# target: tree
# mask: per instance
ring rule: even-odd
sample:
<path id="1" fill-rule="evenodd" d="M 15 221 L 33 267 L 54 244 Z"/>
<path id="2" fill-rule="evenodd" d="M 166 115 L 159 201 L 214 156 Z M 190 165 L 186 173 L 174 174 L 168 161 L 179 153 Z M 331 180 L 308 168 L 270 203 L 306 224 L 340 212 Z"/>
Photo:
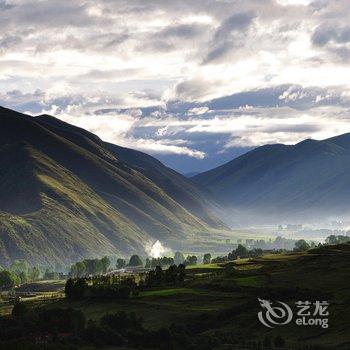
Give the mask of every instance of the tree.
<path id="1" fill-rule="evenodd" d="M 188 256 L 187 257 L 184 263 L 186 265 L 196 265 L 197 263 L 197 257 L 195 255 L 191 256 L 190 255 Z"/>
<path id="2" fill-rule="evenodd" d="M 240 244 L 239 244 L 235 252 L 236 256 L 236 257 L 245 258 L 248 256 L 248 252 L 247 248 Z"/>
<path id="3" fill-rule="evenodd" d="M 126 266 L 126 262 L 125 259 L 119 258 L 117 259 L 117 263 L 116 265 L 117 269 L 121 269 L 125 267 Z"/>
<path id="4" fill-rule="evenodd" d="M 185 261 L 185 257 L 184 256 L 181 252 L 177 251 L 174 256 L 174 263 L 177 265 L 181 264 Z"/>
<path id="5" fill-rule="evenodd" d="M 100 259 L 85 259 L 84 262 L 86 266 L 86 274 L 89 275 L 95 275 L 101 273 L 103 270 L 103 265 Z"/>
<path id="6" fill-rule="evenodd" d="M 304 251 L 308 250 L 310 247 L 310 246 L 305 240 L 301 239 L 295 242 L 295 246 L 294 250 L 297 251 L 301 252 Z"/>
<path id="7" fill-rule="evenodd" d="M 18 276 L 17 275 L 6 270 L 2 270 L 4 271 L 0 271 L 0 288 L 9 289 L 15 287 L 15 286 L 20 284 L 20 280 Z"/>
<path id="8" fill-rule="evenodd" d="M 30 270 L 30 267 L 27 261 L 25 260 L 14 260 L 12 264 L 11 263 L 10 271 L 18 275 L 22 272 L 23 272 L 28 275 Z"/>
<path id="9" fill-rule="evenodd" d="M 84 297 L 85 291 L 87 288 L 87 284 L 85 279 L 84 278 L 80 278 L 75 282 L 73 292 L 73 297 L 77 299 L 80 299 Z"/>
<path id="10" fill-rule="evenodd" d="M 129 261 L 129 266 L 133 267 L 142 266 L 143 264 L 142 260 L 141 259 L 138 255 L 132 255 Z"/>
<path id="11" fill-rule="evenodd" d="M 161 285 L 163 281 L 164 276 L 163 271 L 161 266 L 156 266 L 155 273 L 155 282 L 157 285 Z"/>
<path id="12" fill-rule="evenodd" d="M 210 264 L 211 260 L 211 254 L 209 253 L 205 253 L 207 254 L 204 254 L 203 260 L 203 264 Z"/>
<path id="13" fill-rule="evenodd" d="M 28 274 L 25 272 L 23 271 L 18 274 L 18 278 L 20 279 L 20 283 L 23 284 L 28 283 L 29 279 Z"/>
<path id="14" fill-rule="evenodd" d="M 186 266 L 184 264 L 180 264 L 178 267 L 178 279 L 180 283 L 184 282 L 186 275 L 186 270 L 185 272 Z"/>
<path id="15" fill-rule="evenodd" d="M 27 305 L 23 302 L 16 302 L 12 310 L 12 316 L 17 317 L 24 316 L 28 309 Z"/>
<path id="16" fill-rule="evenodd" d="M 146 258 L 145 268 L 151 268 L 151 262 L 149 258 Z"/>
<path id="17" fill-rule="evenodd" d="M 72 278 L 69 278 L 66 283 L 65 286 L 65 294 L 67 298 L 73 298 L 74 296 L 74 282 Z"/>
<path id="18" fill-rule="evenodd" d="M 43 279 L 46 280 L 55 280 L 59 279 L 59 273 L 58 273 L 47 268 L 44 274 Z"/>
<path id="19" fill-rule="evenodd" d="M 30 273 L 30 278 L 32 281 L 36 281 L 39 280 L 40 276 L 40 272 L 41 274 L 39 267 L 33 267 Z"/>
<path id="20" fill-rule="evenodd" d="M 325 242 L 332 245 L 333 244 L 337 244 L 338 242 L 337 237 L 335 235 L 331 235 L 327 237 L 325 241 L 327 241 Z"/>
<path id="21" fill-rule="evenodd" d="M 263 256 L 263 250 L 260 248 L 256 248 L 248 252 L 248 256 L 254 258 L 260 257 Z"/>
<path id="22" fill-rule="evenodd" d="M 87 265 L 85 260 L 83 261 L 77 262 L 75 265 L 76 276 L 73 277 L 84 277 L 87 273 Z"/>
<path id="23" fill-rule="evenodd" d="M 106 273 L 110 265 L 110 259 L 106 256 L 101 259 L 103 273 Z"/>

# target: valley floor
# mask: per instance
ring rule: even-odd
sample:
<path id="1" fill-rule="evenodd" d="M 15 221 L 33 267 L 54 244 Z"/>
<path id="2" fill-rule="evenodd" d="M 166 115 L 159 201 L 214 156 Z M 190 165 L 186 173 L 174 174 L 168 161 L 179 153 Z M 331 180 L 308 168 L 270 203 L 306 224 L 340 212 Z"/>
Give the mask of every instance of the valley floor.
<path id="1" fill-rule="evenodd" d="M 220 265 L 216 264 L 194 266 L 187 268 L 187 278 L 183 286 L 157 288 L 141 292 L 139 296 L 128 300 L 95 300 L 69 301 L 62 296 L 62 284 L 47 283 L 47 291 L 40 285 L 38 297 L 24 301 L 34 308 L 44 309 L 57 307 L 64 308 L 69 307 L 82 310 L 87 319 L 99 320 L 105 313 L 115 313 L 122 310 L 128 313 L 135 312 L 137 316 L 143 316 L 146 328 L 155 329 L 173 324 L 186 326 L 195 337 L 206 337 L 218 339 L 229 339 L 226 345 L 239 346 L 243 348 L 249 344 L 263 344 L 279 337 L 284 340 L 286 349 L 306 349 L 306 345 L 315 345 L 322 349 L 350 349 L 350 301 L 348 292 L 350 288 L 350 244 L 318 248 L 304 253 L 272 254 L 256 259 L 244 259 Z M 323 328 L 319 326 L 297 326 L 294 320 L 288 324 L 268 328 L 260 323 L 257 316 L 262 309 L 257 298 L 268 300 L 282 301 L 295 310 L 295 303 L 299 301 L 329 301 L 329 328 Z M 11 312 L 11 307 L 4 304 L 1 308 L 2 315 Z M 224 349 L 223 344 L 212 349 Z"/>

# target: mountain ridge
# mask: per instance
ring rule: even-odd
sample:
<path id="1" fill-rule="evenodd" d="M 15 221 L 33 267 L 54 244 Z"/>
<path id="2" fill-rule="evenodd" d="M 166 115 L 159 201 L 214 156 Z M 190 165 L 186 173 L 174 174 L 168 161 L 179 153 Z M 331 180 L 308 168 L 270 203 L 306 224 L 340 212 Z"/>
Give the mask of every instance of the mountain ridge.
<path id="1" fill-rule="evenodd" d="M 286 218 L 305 219 L 315 217 L 345 215 L 350 212 L 350 193 L 348 189 L 350 185 L 350 133 L 322 140 L 306 139 L 294 145 L 273 144 L 259 147 L 221 166 L 195 176 L 191 178 L 194 183 L 207 188 L 221 205 L 230 208 L 276 219 Z"/>
<path id="2" fill-rule="evenodd" d="M 46 263 L 50 261 L 65 264 L 82 258 L 105 254 L 119 255 L 144 252 L 147 246 L 158 239 L 175 248 L 178 242 L 190 238 L 201 232 L 209 232 L 213 227 L 166 193 L 166 186 L 160 187 L 148 177 L 122 161 L 106 147 L 105 143 L 90 132 L 63 122 L 49 116 L 32 117 L 0 107 L 0 170 L 4 182 L 0 189 L 0 198 L 3 204 L 0 208 L 0 264 L 8 264 L 11 259 L 26 258 L 30 261 Z M 66 251 L 60 248 L 59 237 L 61 233 Z M 34 234 L 32 240 L 24 240 L 30 233 Z M 26 164 L 31 164 L 25 173 Z"/>

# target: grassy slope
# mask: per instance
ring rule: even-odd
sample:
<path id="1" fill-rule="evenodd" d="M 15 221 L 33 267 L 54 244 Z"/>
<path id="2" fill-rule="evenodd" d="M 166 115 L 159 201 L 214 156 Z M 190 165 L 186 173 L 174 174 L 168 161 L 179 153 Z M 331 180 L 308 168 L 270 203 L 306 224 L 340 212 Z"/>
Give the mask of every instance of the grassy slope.
<path id="1" fill-rule="evenodd" d="M 203 326 L 202 335 L 232 333 L 237 341 L 242 337 L 251 340 L 263 340 L 265 336 L 274 337 L 281 334 L 289 346 L 312 344 L 330 345 L 340 349 L 350 344 L 350 312 L 348 292 L 350 285 L 348 278 L 350 271 L 350 245 L 341 245 L 318 249 L 305 253 L 277 254 L 251 260 L 247 259 L 220 266 L 198 266 L 188 270 L 190 279 L 185 286 L 177 288 L 164 288 L 142 293 L 139 298 L 127 301 L 92 301 L 70 302 L 63 300 L 43 304 L 47 307 L 59 306 L 64 307 L 70 306 L 81 309 L 88 317 L 97 319 L 107 312 L 115 312 L 119 310 L 132 311 L 144 317 L 148 326 L 154 328 L 175 323 L 198 324 Z M 330 300 L 330 327 L 326 329 L 315 327 L 299 327 L 294 324 L 269 329 L 260 324 L 257 319 L 257 314 L 260 309 L 257 297 L 284 301 L 290 305 L 299 300 Z M 203 275 L 204 270 L 207 274 Z"/>
<path id="2" fill-rule="evenodd" d="M 0 135 L 1 153 L 0 216 L 1 234 L 3 238 L 0 242 L 2 262 L 12 257 L 27 257 L 33 248 L 32 259 L 36 259 L 41 251 L 41 260 L 46 260 L 52 254 L 54 260 L 70 259 L 76 256 L 74 260 L 78 259 L 83 255 L 122 252 L 126 254 L 139 249 L 150 237 L 167 241 L 171 246 L 200 232 L 208 232 L 208 225 L 187 210 L 144 175 L 121 162 L 103 146 L 102 142 L 95 136 L 87 132 L 78 131 L 72 126 L 68 131 L 57 126 L 48 128 L 42 123 L 37 123 L 33 118 L 5 109 L 0 109 Z M 69 247 L 56 244 L 60 238 L 64 243 L 66 238 L 71 241 Z M 35 242 L 27 242 L 30 233 L 36 236 Z M 18 151 L 15 159 L 10 147 Z M 58 237 L 50 243 L 51 235 Z M 30 156 L 24 150 L 27 146 Z"/>
<path id="3" fill-rule="evenodd" d="M 25 145 L 11 146 L 11 153 L 12 157 L 20 153 L 20 161 L 7 163 L 1 158 L 1 166 L 11 171 L 13 166 L 17 167 L 24 163 L 30 168 L 33 175 L 32 182 L 26 181 L 26 186 L 35 187 L 40 198 L 40 206 L 34 211 L 20 215 L 6 213 L 0 214 L 0 227 L 2 247 L 1 253 L 2 263 L 8 263 L 10 259 L 22 258 L 43 263 L 54 262 L 66 262 L 88 256 L 99 256 L 103 254 L 116 254 L 122 251 L 135 252 L 142 251 L 142 242 L 150 238 L 138 229 L 136 225 L 119 213 L 88 187 L 68 171 L 40 153 Z M 13 171 L 10 179 L 12 184 L 21 183 L 20 174 Z M 26 193 L 19 192 L 13 197 L 14 201 L 26 201 Z"/>
<path id="4" fill-rule="evenodd" d="M 50 130 L 88 150 L 110 162 L 115 164 L 116 160 L 123 162 L 140 173 L 144 175 L 159 187 L 170 197 L 180 204 L 190 212 L 212 227 L 219 228 L 225 228 L 223 224 L 211 212 L 208 208 L 215 206 L 215 203 L 211 200 L 194 185 L 191 181 L 175 171 L 165 166 L 159 161 L 150 155 L 134 150 L 101 141 L 96 135 L 47 115 L 41 115 L 34 119 Z"/>
<path id="5" fill-rule="evenodd" d="M 161 188 L 172 198 L 176 201 L 182 204 L 185 208 L 211 226 L 218 228 L 222 228 L 225 226 L 207 209 L 216 205 L 205 195 L 187 178 L 173 170 L 165 166 L 158 160 L 142 152 L 130 149 L 107 143 L 105 143 L 106 147 L 120 160 L 128 164 L 154 182 L 157 186 Z"/>

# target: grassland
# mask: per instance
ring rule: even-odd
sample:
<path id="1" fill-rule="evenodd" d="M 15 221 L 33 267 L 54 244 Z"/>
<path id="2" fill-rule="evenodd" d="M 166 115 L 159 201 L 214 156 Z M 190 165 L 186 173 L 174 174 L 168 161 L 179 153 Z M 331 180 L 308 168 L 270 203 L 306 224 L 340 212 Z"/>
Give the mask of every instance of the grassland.
<path id="1" fill-rule="evenodd" d="M 57 298 L 43 298 L 39 300 L 28 300 L 28 305 L 41 308 L 64 307 L 71 307 L 82 310 L 88 318 L 96 320 L 106 313 L 113 313 L 121 310 L 134 313 L 143 317 L 148 328 L 153 329 L 173 324 L 184 324 L 202 336 L 224 336 L 229 334 L 237 339 L 263 340 L 267 336 L 274 338 L 279 335 L 286 340 L 287 348 L 296 348 L 309 344 L 328 346 L 333 349 L 348 349 L 350 345 L 350 304 L 349 294 L 350 280 L 350 244 L 340 246 L 331 246 L 303 253 L 277 254 L 267 255 L 257 259 L 244 259 L 224 264 L 197 265 L 187 269 L 187 280 L 183 286 L 175 287 L 167 287 L 141 292 L 138 297 L 128 300 L 85 300 L 74 302 L 68 301 L 64 298 L 60 298 L 59 291 L 55 291 Z M 259 323 L 256 315 L 261 309 L 257 298 L 283 301 L 292 307 L 296 301 L 329 301 L 329 328 L 325 329 L 318 326 L 298 326 L 293 322 L 287 325 L 268 328 Z"/>

